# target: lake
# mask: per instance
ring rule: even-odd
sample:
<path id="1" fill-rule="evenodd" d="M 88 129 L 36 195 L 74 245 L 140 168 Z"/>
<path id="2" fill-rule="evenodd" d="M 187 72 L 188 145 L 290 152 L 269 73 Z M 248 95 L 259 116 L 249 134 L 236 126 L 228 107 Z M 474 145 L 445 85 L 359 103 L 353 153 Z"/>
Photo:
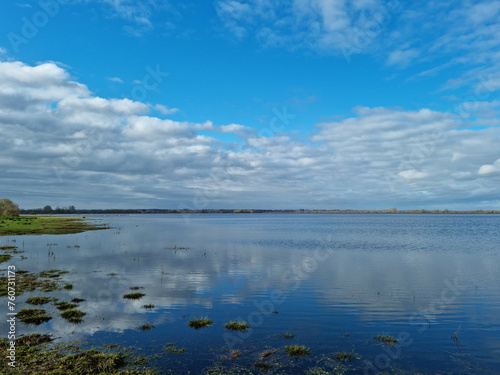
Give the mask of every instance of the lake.
<path id="1" fill-rule="evenodd" d="M 69 270 L 63 279 L 73 284 L 73 288 L 46 294 L 63 299 L 84 298 L 80 308 L 87 314 L 81 324 L 70 324 L 60 317 L 51 306 L 53 320 L 36 327 L 19 324 L 17 333 L 48 332 L 63 340 L 85 339 L 94 345 L 113 344 L 135 347 L 141 355 L 161 354 L 153 363 L 166 374 L 242 373 L 311 374 L 384 374 L 500 374 L 500 215 L 434 214 L 193 214 L 187 215 L 96 216 L 113 229 L 69 235 L 13 236 L 0 238 L 0 245 L 13 243 L 25 252 L 14 256 L 8 263 L 33 272 L 51 269 Z M 294 359 L 283 351 L 286 345 L 303 345 L 310 349 L 310 355 Z M 234 320 L 246 320 L 253 328 L 243 332 L 230 332 L 223 325 Z M 215 324 L 198 330 L 188 327 L 188 320 L 207 316 Z M 123 299 L 135 287 L 146 295 L 138 301 Z M 399 341 L 393 346 L 375 339 L 379 335 L 390 335 Z M 187 350 L 180 354 L 165 352 L 167 342 Z M 340 352 L 352 353 L 351 361 L 338 361 L 335 355 Z M 19 309 L 28 297 L 45 293 L 33 292 L 17 297 Z M 254 363 L 259 361 L 273 366 L 265 371 L 255 368 Z M 148 323 L 156 326 L 144 332 L 138 327 Z M 264 350 L 278 351 L 261 360 Z M 238 358 L 229 358 L 234 349 L 241 352 Z M 6 334 L 8 327 L 3 318 L 0 328 Z M 286 332 L 293 333 L 293 338 L 283 338 Z M 142 308 L 146 304 L 155 304 L 153 309 Z"/>

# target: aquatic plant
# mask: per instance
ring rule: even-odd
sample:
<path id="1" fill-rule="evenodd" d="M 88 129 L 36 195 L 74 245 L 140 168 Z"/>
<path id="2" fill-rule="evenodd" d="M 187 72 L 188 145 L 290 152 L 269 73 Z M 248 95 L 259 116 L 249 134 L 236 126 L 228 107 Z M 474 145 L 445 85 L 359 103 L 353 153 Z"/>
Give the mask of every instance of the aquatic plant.
<path id="1" fill-rule="evenodd" d="M 341 351 L 343 352 L 339 352 L 335 353 L 335 357 L 338 361 L 345 362 L 349 361 L 350 362 L 355 359 L 356 359 L 360 358 L 352 351 L 351 352 Z"/>
<path id="2" fill-rule="evenodd" d="M 144 331 L 146 330 L 150 330 L 156 327 L 154 326 L 156 325 L 149 324 L 147 323 L 140 326 L 140 329 Z"/>
<path id="3" fill-rule="evenodd" d="M 187 351 L 186 350 L 185 348 L 177 348 L 174 343 L 167 343 L 165 350 L 168 352 L 175 354 L 181 354 Z"/>
<path id="4" fill-rule="evenodd" d="M 74 303 L 71 303 L 63 301 L 55 304 L 58 310 L 66 310 L 76 308 L 78 305 Z"/>
<path id="5" fill-rule="evenodd" d="M 308 355 L 310 354 L 310 349 L 304 346 L 294 345 L 290 345 L 292 346 L 287 346 L 286 345 L 285 350 L 290 356 L 297 357 Z"/>
<path id="6" fill-rule="evenodd" d="M 224 328 L 229 330 L 236 331 L 243 331 L 248 329 L 252 327 L 251 326 L 249 323 L 242 321 L 240 322 L 236 321 L 232 321 L 230 322 L 225 324 Z"/>
<path id="7" fill-rule="evenodd" d="M 379 341 L 384 344 L 391 345 L 397 344 L 398 340 L 392 336 L 385 334 L 380 334 L 375 336 L 374 335 L 374 339 Z"/>
<path id="8" fill-rule="evenodd" d="M 280 335 L 280 338 L 287 339 L 292 339 L 294 337 L 294 333 L 292 332 L 287 332 L 285 333 Z"/>
<path id="9" fill-rule="evenodd" d="M 54 300 L 54 299 L 46 297 L 31 297 L 26 300 L 26 303 L 34 305 L 42 305 L 50 302 Z"/>
<path id="10" fill-rule="evenodd" d="M 76 324 L 81 323 L 82 319 L 82 317 L 86 315 L 87 314 L 77 309 L 69 309 L 64 311 L 61 315 L 63 318 L 72 323 Z"/>
<path id="11" fill-rule="evenodd" d="M 46 311 L 42 309 L 23 308 L 17 313 L 16 317 L 23 323 L 28 324 L 39 325 L 52 319 L 50 316 L 46 315 Z"/>
<path id="12" fill-rule="evenodd" d="M 210 326 L 213 324 L 213 321 L 212 321 L 206 317 L 200 317 L 202 318 L 197 318 L 190 320 L 187 324 L 188 326 L 193 328 L 198 329 Z"/>
<path id="13" fill-rule="evenodd" d="M 132 293 L 126 294 L 122 297 L 128 299 L 136 300 L 140 299 L 146 295 L 144 293 L 136 292 L 134 293 Z"/>

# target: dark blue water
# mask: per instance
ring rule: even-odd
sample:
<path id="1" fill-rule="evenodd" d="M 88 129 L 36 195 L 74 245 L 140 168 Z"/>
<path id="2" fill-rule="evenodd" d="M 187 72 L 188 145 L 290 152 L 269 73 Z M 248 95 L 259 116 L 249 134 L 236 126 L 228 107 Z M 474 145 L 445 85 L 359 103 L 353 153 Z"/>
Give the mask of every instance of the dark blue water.
<path id="1" fill-rule="evenodd" d="M 253 365 L 265 349 L 279 350 L 265 360 L 274 366 L 266 373 L 295 374 L 375 374 L 384 372 L 398 374 L 500 374 L 500 216 L 488 215 L 335 214 L 327 215 L 206 214 L 185 216 L 175 215 L 104 216 L 100 218 L 114 229 L 61 236 L 18 236 L 0 239 L 0 244 L 12 242 L 26 251 L 9 262 L 19 268 L 35 271 L 58 268 L 72 271 L 64 278 L 74 285 L 73 290 L 50 294 L 66 300 L 76 297 L 85 298 L 80 308 L 87 313 L 81 325 L 68 324 L 54 312 L 51 322 L 37 327 L 19 326 L 21 332 L 50 332 L 62 339 L 71 340 L 84 337 L 94 344 L 114 343 L 139 348 L 142 354 L 161 353 L 155 364 L 166 373 L 260 373 Z M 293 344 L 310 347 L 311 355 L 294 360 L 284 353 L 284 346 Z M 253 328 L 243 334 L 233 334 L 223 328 L 231 320 L 248 320 Z M 190 318 L 206 316 L 215 322 L 211 327 L 195 330 L 186 326 Z M 141 286 L 146 296 L 138 301 L 124 300 L 123 296 L 133 286 Z M 393 347 L 381 345 L 373 336 L 386 333 L 401 340 Z M 344 363 L 335 360 L 335 352 L 353 351 L 359 359 Z M 163 351 L 167 342 L 186 349 L 185 353 L 177 355 Z M 236 359 L 223 359 L 232 349 L 243 353 Z M 154 330 L 142 331 L 137 328 L 144 323 L 156 324 Z M 286 332 L 294 332 L 294 339 L 286 340 L 279 336 Z M 44 294 L 37 292 L 17 298 L 20 303 L 30 296 Z M 155 305 L 154 310 L 145 310 L 142 306 L 151 303 Z M 7 325 L 2 321 L 1 332 L 7 332 Z"/>

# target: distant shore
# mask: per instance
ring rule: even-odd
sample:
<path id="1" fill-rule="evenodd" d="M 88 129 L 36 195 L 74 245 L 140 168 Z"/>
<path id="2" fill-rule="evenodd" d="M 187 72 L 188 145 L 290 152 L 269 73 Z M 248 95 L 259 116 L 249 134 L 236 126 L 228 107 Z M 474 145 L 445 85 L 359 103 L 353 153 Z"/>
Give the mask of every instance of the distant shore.
<path id="1" fill-rule="evenodd" d="M 60 212 L 53 212 L 48 216 L 69 214 L 72 215 L 111 214 L 238 214 L 242 213 L 249 214 L 351 214 L 355 213 L 372 214 L 377 214 L 381 213 L 388 214 L 500 214 L 500 210 L 428 210 L 424 209 L 406 210 L 398 210 L 394 208 L 383 210 L 358 210 L 348 209 L 344 210 L 336 209 L 329 210 L 297 209 L 281 209 L 279 210 L 267 209 L 174 209 L 87 209 L 74 210 L 65 213 L 63 208 Z M 38 209 L 19 210 L 22 215 L 47 214 Z"/>

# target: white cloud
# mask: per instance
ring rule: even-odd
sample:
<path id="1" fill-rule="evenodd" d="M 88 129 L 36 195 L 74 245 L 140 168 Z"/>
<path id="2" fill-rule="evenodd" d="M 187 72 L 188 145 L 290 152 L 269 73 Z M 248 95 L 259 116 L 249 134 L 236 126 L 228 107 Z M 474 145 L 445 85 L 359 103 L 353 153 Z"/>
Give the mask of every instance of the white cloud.
<path id="1" fill-rule="evenodd" d="M 408 49 L 406 50 L 397 50 L 390 52 L 387 61 L 387 65 L 395 65 L 405 67 L 409 65 L 413 62 L 415 58 L 419 56 L 420 52 L 416 49 Z"/>
<path id="2" fill-rule="evenodd" d="M 154 108 L 164 115 L 167 115 L 176 113 L 180 110 L 176 108 L 169 108 L 166 106 L 159 104 L 158 104 L 154 106 Z"/>
<path id="3" fill-rule="evenodd" d="M 201 208 L 201 200 L 211 207 L 353 207 L 452 207 L 449 203 L 470 201 L 472 208 L 476 202 L 494 202 L 499 193 L 499 174 L 491 173 L 499 168 L 498 153 L 499 128 L 494 125 L 474 130 L 464 128 L 482 124 L 479 118 L 458 126 L 450 114 L 425 109 L 409 111 L 380 108 L 356 107 L 351 117 L 320 124 L 307 141 L 300 141 L 285 132 L 269 137 L 259 137 L 259 130 L 240 124 L 215 125 L 211 122 L 193 123 L 158 118 L 150 114 L 151 105 L 126 99 L 108 99 L 93 95 L 86 86 L 72 80 L 67 71 L 52 62 L 31 66 L 18 62 L 0 62 L 0 130 L 0 167 L 3 173 L 0 188 L 3 194 L 19 201 L 23 207 L 35 207 L 48 203 L 95 207 L 172 207 Z M 480 103 L 477 112 L 486 116 L 500 106 L 495 101 Z M 221 133 L 235 134 L 241 139 L 240 143 L 219 140 Z"/>
<path id="4" fill-rule="evenodd" d="M 112 82 L 119 83 L 124 83 L 124 82 L 121 78 L 117 77 L 107 77 L 107 81 L 108 80 Z"/>
<path id="5" fill-rule="evenodd" d="M 0 48 L 0 55 L 5 54 L 7 53 L 6 49 L 1 47 Z"/>
<path id="6" fill-rule="evenodd" d="M 494 164 L 490 164 L 482 165 L 479 169 L 478 174 L 481 175 L 488 175 L 493 173 L 500 172 L 500 159 L 497 159 Z"/>

